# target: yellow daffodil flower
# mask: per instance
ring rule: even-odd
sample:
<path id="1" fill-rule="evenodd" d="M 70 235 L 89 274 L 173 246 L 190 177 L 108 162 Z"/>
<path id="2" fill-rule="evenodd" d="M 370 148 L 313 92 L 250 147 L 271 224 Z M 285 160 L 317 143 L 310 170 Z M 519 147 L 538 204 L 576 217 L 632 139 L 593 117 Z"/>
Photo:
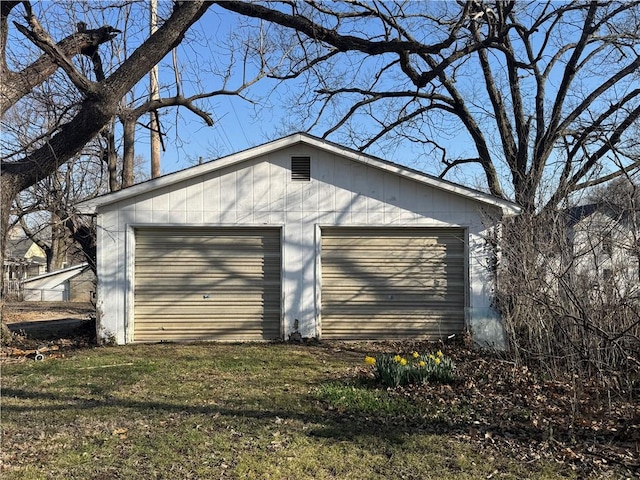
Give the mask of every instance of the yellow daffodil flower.
<path id="1" fill-rule="evenodd" d="M 370 356 L 366 356 L 365 359 L 365 363 L 369 365 L 374 365 L 376 364 L 376 360 L 375 358 Z"/>
<path id="2" fill-rule="evenodd" d="M 418 352 L 414 351 L 412 355 L 413 355 L 413 358 L 418 358 L 419 356 Z"/>

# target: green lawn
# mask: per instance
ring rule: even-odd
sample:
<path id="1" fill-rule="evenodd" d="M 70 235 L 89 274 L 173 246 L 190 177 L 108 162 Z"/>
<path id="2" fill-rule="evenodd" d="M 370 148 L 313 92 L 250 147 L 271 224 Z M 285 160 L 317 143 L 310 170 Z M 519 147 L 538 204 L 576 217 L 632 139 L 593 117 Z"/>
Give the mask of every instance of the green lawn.
<path id="1" fill-rule="evenodd" d="M 324 346 L 298 346 L 283 344 L 209 344 L 189 345 L 163 344 L 82 349 L 65 358 L 2 365 L 2 479 L 184 479 L 188 478 L 289 479 L 324 479 L 575 478 L 572 469 L 547 457 L 525 462 L 509 449 L 471 438 L 468 432 L 473 429 L 473 411 L 463 404 L 434 402 L 426 396 L 405 395 L 379 388 L 366 376 L 363 353 Z"/>

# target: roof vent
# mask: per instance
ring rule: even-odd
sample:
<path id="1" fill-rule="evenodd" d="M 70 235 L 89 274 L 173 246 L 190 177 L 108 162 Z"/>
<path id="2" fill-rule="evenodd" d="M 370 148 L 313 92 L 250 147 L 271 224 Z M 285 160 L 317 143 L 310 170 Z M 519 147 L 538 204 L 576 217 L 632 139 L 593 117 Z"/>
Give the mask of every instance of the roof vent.
<path id="1" fill-rule="evenodd" d="M 294 181 L 310 181 L 310 157 L 306 156 L 295 156 L 291 158 L 291 179 Z"/>

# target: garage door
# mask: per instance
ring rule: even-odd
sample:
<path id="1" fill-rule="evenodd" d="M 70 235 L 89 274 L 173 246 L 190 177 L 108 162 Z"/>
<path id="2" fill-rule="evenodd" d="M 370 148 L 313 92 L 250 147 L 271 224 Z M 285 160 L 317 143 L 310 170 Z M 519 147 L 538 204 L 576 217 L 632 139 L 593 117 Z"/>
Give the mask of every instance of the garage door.
<path id="1" fill-rule="evenodd" d="M 437 338 L 462 331 L 464 327 L 465 289 L 465 233 L 463 229 L 397 228 L 377 229 L 331 228 L 322 230 L 321 270 L 322 274 L 321 307 L 321 330 L 323 338 L 348 339 Z"/>
<path id="2" fill-rule="evenodd" d="M 278 229 L 141 228 L 136 230 L 134 310 L 134 341 L 146 342 L 163 341 L 215 340 L 256 340 L 280 338 L 280 233 Z"/>

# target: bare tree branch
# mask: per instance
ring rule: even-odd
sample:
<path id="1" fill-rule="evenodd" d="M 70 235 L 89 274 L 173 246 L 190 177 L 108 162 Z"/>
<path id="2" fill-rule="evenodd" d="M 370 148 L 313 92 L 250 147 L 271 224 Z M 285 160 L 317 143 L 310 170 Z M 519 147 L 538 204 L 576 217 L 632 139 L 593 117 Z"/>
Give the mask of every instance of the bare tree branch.
<path id="1" fill-rule="evenodd" d="M 443 170 L 439 175 L 439 178 L 445 178 L 445 177 L 451 169 L 464 164 L 475 163 L 481 163 L 481 158 L 465 158 L 463 159 L 457 159 L 449 161 L 450 160 L 443 160 L 443 163 L 447 166 Z"/>
<path id="2" fill-rule="evenodd" d="M 55 169 L 57 165 L 78 153 L 82 147 L 102 129 L 116 113 L 120 100 L 149 70 L 181 40 L 185 31 L 208 9 L 208 2 L 185 2 L 176 7 L 171 16 L 148 41 L 132 53 L 113 74 L 101 83 L 101 87 L 92 98 L 85 99 L 75 117 L 69 122 L 45 145 L 37 149 L 20 160 L 3 165 L 2 176 L 14 176 L 18 181 L 14 188 L 21 190 L 34 183 Z"/>
<path id="3" fill-rule="evenodd" d="M 613 180 L 624 176 L 627 177 L 629 173 L 631 173 L 636 170 L 640 169 L 640 160 L 638 160 L 625 167 L 620 167 L 620 170 L 619 170 L 607 175 L 575 185 L 573 188 L 574 191 L 582 190 L 611 182 Z"/>
<path id="4" fill-rule="evenodd" d="M 15 22 L 16 28 L 53 59 L 53 61 L 65 71 L 75 86 L 85 95 L 93 95 L 95 91 L 96 86 L 77 70 L 69 58 L 64 53 L 60 47 L 56 45 L 47 32 L 43 29 L 38 20 L 33 14 L 29 2 L 24 2 L 25 8 L 27 12 L 25 17 L 31 28 L 30 30 L 26 27 Z"/>
<path id="5" fill-rule="evenodd" d="M 350 131 L 349 140 L 366 149 L 393 137 L 410 139 L 413 131 L 448 136 L 448 125 L 461 129 L 475 152 L 461 157 L 479 159 L 490 193 L 504 197 L 507 190 L 528 212 L 540 208 L 539 200 L 542 187 L 565 192 L 580 184 L 621 144 L 628 141 L 627 128 L 613 133 L 637 106 L 637 98 L 628 95 L 640 64 L 637 52 L 640 2 L 636 0 L 604 2 L 598 0 L 520 4 L 515 1 L 461 1 L 445 4 L 338 2 L 333 4 L 243 1 L 215 2 L 224 8 L 289 29 L 297 43 L 287 45 L 289 69 L 273 77 L 302 79 L 309 88 L 297 97 L 301 120 L 307 118 L 306 128 L 322 128 L 324 136 Z M 407 95 L 418 103 L 411 112 L 398 100 L 408 94 L 407 81 L 417 89 Z M 559 167 L 559 150 L 565 140 L 570 154 Z M 608 61 L 613 65 L 606 79 L 596 82 Z M 469 60 L 477 54 L 480 68 L 474 68 Z M 435 117 L 447 120 L 439 130 Z M 608 58 L 613 53 L 621 58 L 618 64 Z M 367 126 L 356 129 L 355 122 Z"/>
<path id="6" fill-rule="evenodd" d="M 222 8 L 250 17 L 260 18 L 295 30 L 303 33 L 312 39 L 326 43 L 341 51 L 357 50 L 367 54 L 374 55 L 386 53 L 394 53 L 401 54 L 405 52 L 414 53 L 435 54 L 451 46 L 456 40 L 456 31 L 452 31 L 448 38 L 441 42 L 427 45 L 418 42 L 397 40 L 383 41 L 373 41 L 350 35 L 340 35 L 334 30 L 325 27 L 299 15 L 291 15 L 265 7 L 257 3 L 232 0 L 213 0 Z"/>
<path id="7" fill-rule="evenodd" d="M 3 80 L 0 84 L 0 114 L 4 115 L 6 111 L 35 87 L 41 84 L 59 68 L 57 61 L 50 55 L 46 53 L 33 63 L 19 72 L 11 72 L 6 67 L 6 59 L 5 55 L 7 27 L 7 17 L 12 8 L 23 2 L 2 2 L 2 14 L 0 21 L 3 39 L 2 44 L 2 64 L 3 68 L 2 75 Z M 75 33 L 67 37 L 55 45 L 55 49 L 62 58 L 68 59 L 76 55 L 92 51 L 102 44 L 112 40 L 118 34 L 118 30 L 107 25 L 98 29 Z"/>

